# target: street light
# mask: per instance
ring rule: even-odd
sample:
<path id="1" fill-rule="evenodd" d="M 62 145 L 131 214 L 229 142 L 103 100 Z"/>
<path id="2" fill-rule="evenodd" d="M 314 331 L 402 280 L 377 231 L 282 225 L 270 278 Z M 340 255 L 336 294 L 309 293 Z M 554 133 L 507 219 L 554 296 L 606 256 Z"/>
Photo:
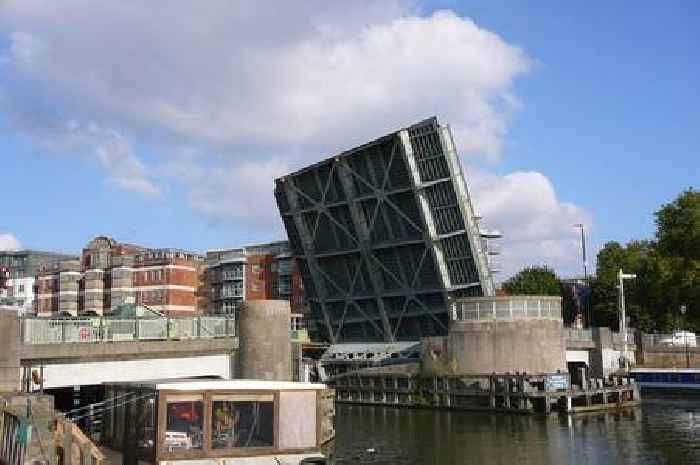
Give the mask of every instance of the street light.
<path id="1" fill-rule="evenodd" d="M 584 276 L 584 281 L 589 288 L 590 292 L 590 285 L 588 281 L 587 267 L 586 248 L 584 226 L 581 222 L 573 225 L 575 227 L 580 229 L 581 236 L 582 256 Z M 585 305 L 584 311 L 585 311 L 587 321 L 589 328 L 592 324 L 592 320 L 590 312 L 589 297 L 587 294 L 584 305 Z"/>
<path id="2" fill-rule="evenodd" d="M 680 305 L 679 309 L 681 314 L 683 317 L 683 333 L 685 345 L 686 359 L 686 368 L 689 368 L 689 360 L 688 339 L 688 332 L 686 329 L 687 325 L 686 323 L 685 316 L 687 309 L 686 305 Z"/>
<path id="3" fill-rule="evenodd" d="M 627 341 L 626 314 L 625 307 L 624 284 L 624 279 L 634 279 L 638 276 L 635 274 L 625 274 L 621 268 L 620 268 L 618 272 L 619 289 L 620 299 L 620 330 L 623 334 L 623 358 L 626 359 L 627 349 Z"/>

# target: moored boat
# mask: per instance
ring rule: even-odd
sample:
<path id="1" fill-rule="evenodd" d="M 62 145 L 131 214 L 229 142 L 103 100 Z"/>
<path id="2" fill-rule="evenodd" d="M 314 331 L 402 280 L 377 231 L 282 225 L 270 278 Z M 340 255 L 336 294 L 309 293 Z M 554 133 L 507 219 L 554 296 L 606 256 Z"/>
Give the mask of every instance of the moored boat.
<path id="1" fill-rule="evenodd" d="M 681 389 L 700 390 L 700 369 L 694 368 L 635 368 L 630 371 L 631 375 L 642 389 Z"/>
<path id="2" fill-rule="evenodd" d="M 224 463 L 228 465 L 247 464 L 294 465 L 312 463 L 325 463 L 334 438 L 334 391 L 321 384 L 250 380 L 183 380 L 179 381 L 155 381 L 106 384 L 106 397 L 117 399 L 115 408 L 106 412 L 103 428 L 102 444 L 122 454 L 124 464 L 150 463 L 154 465 L 195 463 L 199 465 Z"/>

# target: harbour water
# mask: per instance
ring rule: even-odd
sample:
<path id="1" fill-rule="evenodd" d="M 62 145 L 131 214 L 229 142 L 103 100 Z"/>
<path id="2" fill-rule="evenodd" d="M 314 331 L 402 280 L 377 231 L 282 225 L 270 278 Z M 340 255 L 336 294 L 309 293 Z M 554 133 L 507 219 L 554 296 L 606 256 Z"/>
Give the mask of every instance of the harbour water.
<path id="1" fill-rule="evenodd" d="M 549 417 L 406 409 L 349 405 L 337 405 L 335 452 L 338 464 L 454 465 L 458 464 L 581 465 L 599 464 L 642 465 L 672 465 L 700 464 L 700 396 L 676 397 L 663 395 L 645 395 L 641 406 L 613 412 L 580 414 L 570 417 L 553 415 Z"/>

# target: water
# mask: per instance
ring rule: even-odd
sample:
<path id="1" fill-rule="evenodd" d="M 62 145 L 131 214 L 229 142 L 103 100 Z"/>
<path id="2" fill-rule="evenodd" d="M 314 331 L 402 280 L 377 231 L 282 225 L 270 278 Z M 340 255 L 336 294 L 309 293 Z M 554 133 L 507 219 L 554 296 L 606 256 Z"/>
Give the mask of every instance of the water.
<path id="1" fill-rule="evenodd" d="M 594 464 L 651 465 L 700 464 L 700 396 L 685 398 L 646 395 L 642 405 L 619 412 L 593 413 L 569 417 L 547 417 L 405 409 L 344 405 L 337 405 L 335 453 L 338 464 L 390 464 L 405 465 L 502 464 L 535 465 Z M 373 447 L 376 453 L 366 452 Z"/>

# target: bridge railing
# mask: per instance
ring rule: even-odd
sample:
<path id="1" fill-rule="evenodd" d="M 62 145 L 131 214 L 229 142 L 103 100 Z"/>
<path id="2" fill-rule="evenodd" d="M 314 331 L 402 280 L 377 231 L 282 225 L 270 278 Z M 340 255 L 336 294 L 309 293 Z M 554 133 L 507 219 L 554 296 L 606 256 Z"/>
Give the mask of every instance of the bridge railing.
<path id="1" fill-rule="evenodd" d="M 642 344 L 645 348 L 671 349 L 675 348 L 680 349 L 690 349 L 700 347 L 700 336 L 698 336 L 694 333 L 686 332 L 678 332 L 680 333 L 660 334 L 642 334 Z"/>
<path id="2" fill-rule="evenodd" d="M 455 301 L 453 305 L 452 319 L 457 321 L 517 320 L 542 319 L 562 320 L 561 298 L 549 296 L 498 296 L 496 297 L 489 297 L 471 298 Z"/>
<path id="3" fill-rule="evenodd" d="M 59 319 L 37 318 L 23 318 L 21 341 L 24 344 L 85 343 L 149 340 L 167 340 L 201 338 L 215 338 L 235 336 L 235 319 L 229 316 L 200 316 L 194 317 L 146 319 L 117 319 L 97 317 L 92 318 Z"/>
<path id="4" fill-rule="evenodd" d="M 592 341 L 593 339 L 592 330 L 590 329 L 566 328 L 564 328 L 565 336 L 566 339 L 572 341 Z"/>

